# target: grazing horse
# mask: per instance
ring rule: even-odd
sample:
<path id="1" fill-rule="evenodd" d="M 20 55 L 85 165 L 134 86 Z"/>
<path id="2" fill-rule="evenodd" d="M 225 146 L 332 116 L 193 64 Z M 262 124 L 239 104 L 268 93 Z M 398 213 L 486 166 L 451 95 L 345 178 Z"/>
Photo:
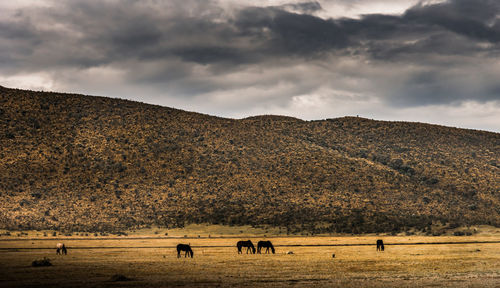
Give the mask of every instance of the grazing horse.
<path id="1" fill-rule="evenodd" d="M 65 244 L 61 243 L 57 243 L 56 248 L 57 248 L 56 253 L 58 255 L 63 255 L 61 254 L 67 255 L 67 250 Z"/>
<path id="2" fill-rule="evenodd" d="M 246 240 L 248 241 L 239 241 L 237 242 L 238 254 L 241 254 L 242 252 L 242 247 L 247 247 L 247 255 L 251 248 L 252 255 L 256 253 L 256 249 L 253 244 L 250 240 Z"/>
<path id="3" fill-rule="evenodd" d="M 377 240 L 376 245 L 377 243 L 377 251 L 384 251 L 384 245 L 383 240 L 379 240 L 381 239 Z"/>
<path id="4" fill-rule="evenodd" d="M 180 253 L 182 252 L 180 251 L 185 251 L 185 257 L 189 256 L 188 255 L 192 258 L 193 258 L 194 254 L 189 244 L 178 244 L 177 247 L 177 257 L 179 258 L 181 257 Z"/>
<path id="5" fill-rule="evenodd" d="M 261 254 L 261 250 L 262 248 L 266 248 L 265 254 L 270 253 L 269 250 L 270 248 L 273 254 L 275 254 L 275 250 L 273 244 L 272 245 L 271 241 L 259 241 L 257 247 L 258 245 L 257 252 L 259 254 Z"/>

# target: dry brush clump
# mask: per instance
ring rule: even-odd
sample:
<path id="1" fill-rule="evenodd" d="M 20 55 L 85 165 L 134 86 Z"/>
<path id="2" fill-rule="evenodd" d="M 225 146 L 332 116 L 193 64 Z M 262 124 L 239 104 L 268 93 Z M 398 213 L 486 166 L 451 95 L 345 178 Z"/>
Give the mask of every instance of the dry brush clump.
<path id="1" fill-rule="evenodd" d="M 131 227 L 142 227 L 153 224 L 165 227 L 181 227 L 187 223 L 208 223 L 234 225 L 251 224 L 268 224 L 284 227 L 291 232 L 328 233 L 398 232 L 411 228 L 428 231 L 433 223 L 460 225 L 471 224 L 500 225 L 500 185 L 499 181 L 500 135 L 496 133 L 452 128 L 418 123 L 386 122 L 353 117 L 313 121 L 277 116 L 254 117 L 238 120 L 220 118 L 163 107 L 115 99 L 68 94 L 50 93 L 0 88 L 0 228 L 19 229 L 39 228 L 89 232 L 108 231 L 118 232 Z"/>
<path id="2" fill-rule="evenodd" d="M 43 267 L 52 266 L 51 260 L 45 257 L 43 259 L 35 260 L 32 262 L 31 266 L 36 267 Z"/>
<path id="3" fill-rule="evenodd" d="M 116 282 L 131 281 L 132 279 L 122 274 L 113 274 L 115 275 L 111 276 L 110 281 L 112 282 Z"/>

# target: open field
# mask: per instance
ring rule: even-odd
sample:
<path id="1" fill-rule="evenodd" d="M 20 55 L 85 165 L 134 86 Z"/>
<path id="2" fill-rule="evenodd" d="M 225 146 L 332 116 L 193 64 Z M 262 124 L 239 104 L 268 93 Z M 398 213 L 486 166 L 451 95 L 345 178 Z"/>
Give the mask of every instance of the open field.
<path id="1" fill-rule="evenodd" d="M 333 287 L 403 287 L 426 286 L 471 287 L 500 287 L 500 236 L 488 234 L 462 237 L 446 236 L 442 237 L 406 236 L 278 237 L 269 238 L 276 246 L 276 255 L 237 255 L 235 243 L 242 238 L 228 235 L 224 237 L 153 237 L 105 237 L 93 239 L 62 238 L 69 251 L 68 256 L 56 256 L 54 248 L 59 239 L 4 239 L 0 243 L 0 287 L 62 286 L 69 287 L 152 287 L 178 286 L 201 287 L 207 286 L 270 287 L 280 286 Z M 179 243 L 191 243 L 195 254 L 193 259 L 176 257 L 175 245 Z M 50 257 L 53 267 L 31 267 L 32 260 Z M 380 238 L 386 243 L 386 252 L 376 252 L 375 241 Z M 111 282 L 111 277 L 116 274 L 122 274 L 132 279 L 131 281 Z M 463 244 L 437 244 L 435 243 L 454 242 Z M 264 237 L 250 239 L 255 243 Z M 463 242 L 489 242 L 464 244 Z M 293 250 L 293 255 L 284 254 Z M 337 256 L 332 258 L 332 252 Z"/>

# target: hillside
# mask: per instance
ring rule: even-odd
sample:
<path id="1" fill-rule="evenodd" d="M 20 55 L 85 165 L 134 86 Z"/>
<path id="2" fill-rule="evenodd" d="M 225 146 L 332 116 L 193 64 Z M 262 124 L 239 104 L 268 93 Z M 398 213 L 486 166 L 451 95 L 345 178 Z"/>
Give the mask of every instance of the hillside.
<path id="1" fill-rule="evenodd" d="M 285 227 L 293 231 L 304 230 L 315 232 L 381 232 L 400 231 L 411 227 L 426 230 L 433 221 L 452 225 L 481 224 L 500 225 L 500 134 L 418 123 L 388 122 L 351 117 L 314 121 L 306 121 L 282 116 L 259 116 L 239 120 L 227 119 L 129 101 L 100 97 L 0 88 L 0 227 L 13 229 L 46 228 L 66 230 L 109 231 L 155 224 L 170 227 L 181 227 L 186 223 L 243 224 L 268 224 Z"/>

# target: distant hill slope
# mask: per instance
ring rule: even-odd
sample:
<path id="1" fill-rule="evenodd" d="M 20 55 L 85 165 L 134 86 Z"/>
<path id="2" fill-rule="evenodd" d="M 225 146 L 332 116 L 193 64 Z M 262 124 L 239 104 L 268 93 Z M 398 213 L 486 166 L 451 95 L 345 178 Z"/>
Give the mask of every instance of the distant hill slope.
<path id="1" fill-rule="evenodd" d="M 489 224 L 500 226 L 500 134 L 417 123 L 387 122 L 350 117 L 317 121 L 306 121 L 282 116 L 260 116 L 237 120 L 220 118 L 163 107 L 116 99 L 0 88 L 0 228 L 53 228 L 71 230 L 114 230 L 153 224 L 172 227 L 187 223 L 252 224 L 267 224 L 315 232 L 380 232 L 398 231 L 411 227 L 426 229 L 433 220 L 454 224 Z"/>

